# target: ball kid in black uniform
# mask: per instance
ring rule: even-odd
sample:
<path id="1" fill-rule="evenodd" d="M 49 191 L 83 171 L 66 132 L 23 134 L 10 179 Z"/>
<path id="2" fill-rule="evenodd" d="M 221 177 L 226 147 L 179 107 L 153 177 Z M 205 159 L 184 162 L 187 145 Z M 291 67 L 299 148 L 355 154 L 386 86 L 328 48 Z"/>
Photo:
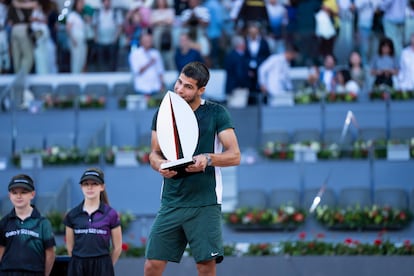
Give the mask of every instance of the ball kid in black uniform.
<path id="1" fill-rule="evenodd" d="M 33 180 L 30 176 L 24 174 L 20 174 L 13 177 L 8 186 L 10 200 L 13 205 L 12 211 L 0 220 L 0 275 L 5 276 L 46 276 L 50 274 L 55 260 L 55 240 L 50 221 L 41 215 L 34 205 L 30 204 L 35 195 L 35 188 Z"/>
<path id="2" fill-rule="evenodd" d="M 122 234 L 119 216 L 115 209 L 109 206 L 108 199 L 105 189 L 104 174 L 99 168 L 92 168 L 86 170 L 82 175 L 80 181 L 81 188 L 84 195 L 84 200 L 67 214 L 64 220 L 66 227 L 66 242 L 68 253 L 71 257 L 68 267 L 68 276 L 110 276 L 114 275 L 114 265 L 117 261 L 122 251 Z"/>

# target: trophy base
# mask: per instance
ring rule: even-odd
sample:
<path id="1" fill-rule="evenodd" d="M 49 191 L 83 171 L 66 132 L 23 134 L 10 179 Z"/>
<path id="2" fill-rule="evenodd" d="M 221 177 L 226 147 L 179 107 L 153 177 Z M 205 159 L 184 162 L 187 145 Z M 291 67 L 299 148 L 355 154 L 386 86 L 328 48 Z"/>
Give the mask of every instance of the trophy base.
<path id="1" fill-rule="evenodd" d="M 188 157 L 186 158 L 182 158 L 177 160 L 164 163 L 161 164 L 161 169 L 164 169 L 173 170 L 177 172 L 177 175 L 173 177 L 174 179 L 183 177 L 184 176 L 189 174 L 191 173 L 186 172 L 185 169 L 188 166 L 192 164 L 194 164 L 193 158 L 192 157 Z"/>

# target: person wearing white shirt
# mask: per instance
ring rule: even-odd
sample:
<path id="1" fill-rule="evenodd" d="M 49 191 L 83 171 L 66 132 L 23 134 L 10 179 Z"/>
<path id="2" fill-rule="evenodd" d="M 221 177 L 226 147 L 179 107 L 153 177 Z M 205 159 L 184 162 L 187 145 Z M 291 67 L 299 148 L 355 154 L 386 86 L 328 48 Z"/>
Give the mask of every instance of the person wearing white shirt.
<path id="1" fill-rule="evenodd" d="M 208 8 L 202 5 L 200 0 L 189 0 L 188 3 L 189 8 L 184 10 L 180 16 L 182 27 L 188 28 L 188 32 L 191 39 L 196 41 L 200 46 L 200 51 L 204 59 L 208 60 L 210 53 L 211 49 L 209 41 L 206 35 L 206 29 L 210 22 L 211 16 Z"/>
<path id="2" fill-rule="evenodd" d="M 294 46 L 288 45 L 283 53 L 278 54 L 274 54 L 270 56 L 259 66 L 258 71 L 258 82 L 262 93 L 263 93 L 267 96 L 269 105 L 274 105 L 275 100 L 275 96 L 282 95 L 288 93 L 293 89 L 292 84 L 289 73 L 290 69 L 290 62 L 296 58 L 298 51 Z"/>
<path id="3" fill-rule="evenodd" d="M 66 29 L 70 43 L 70 49 L 71 73 L 79 73 L 83 72 L 86 64 L 87 51 L 86 34 L 86 27 L 85 22 L 82 16 L 82 12 L 84 7 L 84 0 L 75 0 L 73 4 L 73 9 L 68 15 L 66 21 Z"/>
<path id="4" fill-rule="evenodd" d="M 160 92 L 163 88 L 163 83 L 164 65 L 159 51 L 152 47 L 152 35 L 148 33 L 142 33 L 140 41 L 140 47 L 132 50 L 129 57 L 129 62 L 132 74 L 133 74 L 134 87 L 136 94 L 146 95 L 148 100 L 150 96 Z"/>
<path id="5" fill-rule="evenodd" d="M 115 10 L 111 5 L 111 0 L 102 0 L 102 7 L 98 11 L 94 13 L 93 19 L 93 23 L 95 30 L 95 39 L 97 54 L 99 70 L 102 71 L 116 71 L 117 66 L 118 46 L 120 36 L 122 31 L 122 27 L 123 21 L 122 15 L 119 10 Z"/>
<path id="6" fill-rule="evenodd" d="M 398 78 L 399 80 L 400 89 L 407 91 L 409 90 L 413 91 L 414 89 L 414 33 L 412 33 L 410 39 L 410 45 L 403 49 L 400 59 L 400 70 Z"/>

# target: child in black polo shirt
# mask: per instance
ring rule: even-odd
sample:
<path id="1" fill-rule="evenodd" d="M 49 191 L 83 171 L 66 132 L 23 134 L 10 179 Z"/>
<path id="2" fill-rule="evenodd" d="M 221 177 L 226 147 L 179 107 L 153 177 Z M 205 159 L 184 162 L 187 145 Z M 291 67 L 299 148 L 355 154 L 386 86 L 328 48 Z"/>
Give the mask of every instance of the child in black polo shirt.
<path id="1" fill-rule="evenodd" d="M 68 267 L 68 276 L 110 276 L 114 275 L 114 265 L 120 256 L 122 249 L 122 234 L 119 216 L 117 212 L 109 206 L 108 199 L 105 189 L 104 174 L 100 169 L 92 168 L 85 171 L 82 175 L 80 181 L 81 188 L 84 196 L 84 200 L 67 214 L 64 220 L 66 227 L 66 242 L 68 253 L 71 257 Z"/>
<path id="2" fill-rule="evenodd" d="M 41 215 L 34 205 L 30 204 L 35 195 L 35 189 L 33 179 L 29 176 L 24 174 L 20 174 L 13 177 L 8 185 L 9 197 L 14 207 L 11 212 L 1 219 L 0 224 L 0 275 L 11 276 L 44 276 L 50 274 L 55 260 L 55 240 L 51 225 L 47 219 Z"/>

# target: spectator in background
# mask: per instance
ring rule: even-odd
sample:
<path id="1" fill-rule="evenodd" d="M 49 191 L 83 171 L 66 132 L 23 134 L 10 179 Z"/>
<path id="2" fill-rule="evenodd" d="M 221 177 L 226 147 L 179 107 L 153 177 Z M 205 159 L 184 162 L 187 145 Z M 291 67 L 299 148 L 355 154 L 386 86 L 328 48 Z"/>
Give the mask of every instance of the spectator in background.
<path id="1" fill-rule="evenodd" d="M 226 79 L 225 90 L 227 97 L 227 104 L 232 104 L 231 101 L 236 98 L 242 100 L 241 106 L 245 106 L 247 104 L 247 100 L 249 92 L 249 78 L 248 74 L 249 68 L 248 59 L 246 56 L 246 42 L 242 36 L 235 36 L 232 40 L 232 49 L 228 53 L 225 58 L 224 64 L 224 68 L 226 72 Z"/>
<path id="2" fill-rule="evenodd" d="M 221 39 L 223 36 L 223 31 L 225 24 L 225 8 L 219 0 L 208 0 L 204 2 L 204 6 L 207 8 L 210 15 L 210 19 L 208 24 L 206 28 L 206 34 L 210 44 L 209 64 L 210 68 L 222 68 L 222 58 L 224 50 L 221 44 Z"/>
<path id="3" fill-rule="evenodd" d="M 266 5 L 265 0 L 250 1 L 248 0 L 235 0 L 233 5 L 232 16 L 235 22 L 236 31 L 241 32 L 247 29 L 250 22 L 258 22 L 265 30 L 268 26 L 268 21 L 269 23 L 268 14 L 266 10 Z"/>
<path id="4" fill-rule="evenodd" d="M 56 46 L 51 37 L 48 25 L 47 24 L 47 14 L 49 14 L 51 7 L 49 1 L 35 1 L 36 5 L 33 9 L 31 20 L 32 21 L 31 26 L 32 30 L 36 35 L 34 55 L 35 59 L 35 72 L 38 74 L 46 74 L 57 73 L 57 63 L 56 59 L 57 55 L 56 50 Z"/>
<path id="5" fill-rule="evenodd" d="M 91 6 L 89 4 L 85 4 L 82 13 L 83 18 L 85 25 L 85 35 L 87 46 L 87 54 L 85 67 L 84 71 L 92 71 L 96 70 L 97 57 L 97 53 L 95 39 L 95 31 L 93 25 L 93 18 L 95 11 L 95 9 Z"/>
<path id="6" fill-rule="evenodd" d="M 286 7 L 282 4 L 280 0 L 268 0 L 266 3 L 266 8 L 269 20 L 269 41 L 271 41 L 271 53 L 280 53 L 284 51 L 284 46 L 285 42 L 284 40 L 285 32 L 285 28 L 288 22 L 288 16 Z"/>
<path id="7" fill-rule="evenodd" d="M 404 39 L 404 45 L 410 45 L 411 36 L 414 32 L 414 0 L 408 0 L 408 4 L 406 8 L 405 30 Z"/>
<path id="8" fill-rule="evenodd" d="M 48 18 L 47 16 L 51 11 L 52 6 L 50 1 L 35 1 L 20 2 L 16 1 L 15 4 L 17 8 L 21 8 L 32 9 L 32 13 L 30 19 L 31 23 L 30 25 L 31 39 L 34 44 L 34 52 L 35 74 L 48 74 L 57 73 L 56 46 L 51 37 L 48 24 L 47 26 Z"/>
<path id="9" fill-rule="evenodd" d="M 150 24 L 146 17 L 149 12 L 147 7 L 144 7 L 141 1 L 137 1 L 132 4 L 131 9 L 127 13 L 124 23 L 123 29 L 126 36 L 126 44 L 129 50 L 134 49 L 139 47 L 139 41 L 142 33 L 147 30 L 147 29 Z"/>
<path id="10" fill-rule="evenodd" d="M 49 11 L 47 15 L 47 24 L 49 28 L 49 32 L 52 39 L 52 40 L 57 47 L 58 43 L 57 35 L 58 27 L 58 17 L 59 15 L 58 6 L 55 0 L 50 0 L 49 3 L 50 7 Z"/>
<path id="11" fill-rule="evenodd" d="M 258 103 L 259 91 L 260 89 L 258 85 L 257 76 L 257 69 L 262 63 L 270 54 L 270 48 L 268 43 L 266 39 L 261 35 L 260 24 L 257 22 L 249 22 L 247 29 L 247 33 L 245 37 L 246 45 L 246 56 L 248 60 L 249 64 L 249 72 L 248 70 L 249 78 L 249 96 L 248 105 L 254 105 Z"/>
<path id="12" fill-rule="evenodd" d="M 283 53 L 274 54 L 270 56 L 259 66 L 258 71 L 258 82 L 260 86 L 261 91 L 267 99 L 267 103 L 272 106 L 277 98 L 278 95 L 282 95 L 290 92 L 294 89 L 289 74 L 290 68 L 290 64 L 296 57 L 298 52 L 297 48 L 291 45 L 287 45 Z"/>
<path id="13" fill-rule="evenodd" d="M 182 12 L 181 17 L 182 27 L 187 28 L 189 37 L 198 44 L 200 45 L 200 52 L 204 59 L 207 64 L 210 64 L 208 62 L 211 49 L 210 44 L 206 35 L 206 29 L 209 24 L 210 20 L 210 14 L 208 9 L 200 4 L 200 0 L 188 0 L 188 6 L 190 7 Z"/>
<path id="14" fill-rule="evenodd" d="M 151 14 L 150 26 L 152 30 L 153 36 L 154 47 L 161 53 L 164 63 L 165 69 L 170 70 L 174 69 L 173 53 L 175 48 L 175 44 L 173 33 L 173 26 L 175 19 L 175 12 L 173 8 L 168 6 L 168 0 L 154 0 L 154 2 Z"/>
<path id="15" fill-rule="evenodd" d="M 367 88 L 366 87 L 366 83 L 367 79 L 366 72 L 364 67 L 364 63 L 362 62 L 361 55 L 356 51 L 352 51 L 349 57 L 349 63 L 348 65 L 351 79 L 355 81 L 361 89 Z"/>
<path id="16" fill-rule="evenodd" d="M 173 6 L 175 11 L 175 15 L 177 16 L 181 15 L 181 14 L 184 10 L 188 9 L 188 1 L 186 0 L 174 0 L 173 2 Z"/>
<path id="17" fill-rule="evenodd" d="M 338 70 L 336 75 L 334 92 L 337 94 L 354 93 L 352 94 L 358 95 L 360 91 L 360 88 L 356 81 L 354 81 L 351 77 L 350 71 L 347 69 L 340 69 L 342 70 Z"/>
<path id="18" fill-rule="evenodd" d="M 355 49 L 356 45 L 356 27 L 357 21 L 355 9 L 355 0 L 336 0 L 338 8 L 338 20 L 340 24 L 337 30 L 337 37 L 334 44 L 334 54 L 340 64 L 346 65 L 348 61 L 350 53 Z"/>
<path id="19" fill-rule="evenodd" d="M 297 13 L 297 6 L 298 0 L 286 0 L 285 2 L 285 6 L 287 17 L 287 23 L 285 27 L 285 32 L 284 37 L 286 41 L 286 43 L 291 44 L 295 43 L 295 36 L 297 29 L 297 20 L 298 22 Z"/>
<path id="20" fill-rule="evenodd" d="M 322 4 L 321 0 L 297 0 L 296 11 L 296 19 L 297 17 L 296 26 L 296 31 L 294 44 L 299 46 L 300 57 L 297 64 L 301 66 L 310 66 L 321 62 L 318 59 L 318 41 L 315 32 L 316 26 L 315 15 L 319 10 Z"/>
<path id="21" fill-rule="evenodd" d="M 70 51 L 71 73 L 80 73 L 85 71 L 86 62 L 87 58 L 87 52 L 88 50 L 86 40 L 86 26 L 82 14 L 84 7 L 84 0 L 74 0 L 72 8 L 72 11 L 68 14 L 66 22 L 66 28 L 70 46 Z"/>
<path id="22" fill-rule="evenodd" d="M 97 56 L 98 71 L 116 71 L 117 67 L 118 51 L 119 40 L 122 30 L 123 20 L 122 15 L 119 10 L 115 10 L 112 6 L 111 0 L 102 0 L 102 7 L 94 13 L 93 20 L 95 39 L 95 44 Z"/>
<path id="23" fill-rule="evenodd" d="M 334 31 L 331 35 L 327 36 L 319 36 L 319 54 L 322 58 L 328 55 L 334 55 L 334 48 L 337 37 L 339 30 L 340 19 L 339 18 L 339 8 L 335 0 L 324 0 L 322 4 L 320 12 L 316 15 L 318 19 L 322 11 L 328 15 L 328 19 L 332 22 L 333 26 L 332 26 Z M 317 22 L 319 22 L 318 20 L 317 18 Z"/>
<path id="24" fill-rule="evenodd" d="M 332 55 L 327 55 L 324 59 L 324 61 L 323 66 L 319 69 L 317 71 L 317 77 L 318 81 L 322 86 L 326 92 L 330 93 L 334 92 L 335 87 L 336 67 L 336 60 L 334 56 Z"/>
<path id="25" fill-rule="evenodd" d="M 145 32 L 141 36 L 140 43 L 140 47 L 131 50 L 129 57 L 129 62 L 132 74 L 133 74 L 134 88 L 137 94 L 145 95 L 148 101 L 151 96 L 160 92 L 163 88 L 163 82 L 164 66 L 159 51 L 153 48 L 152 34 Z"/>
<path id="26" fill-rule="evenodd" d="M 180 36 L 179 41 L 179 45 L 176 50 L 174 58 L 175 62 L 175 67 L 178 72 L 181 72 L 182 68 L 188 63 L 194 61 L 196 61 L 203 62 L 204 60 L 199 50 L 200 47 L 196 42 L 192 41 L 188 34 L 184 31 Z"/>
<path id="27" fill-rule="evenodd" d="M 395 55 L 394 45 L 392 39 L 385 37 L 380 42 L 377 56 L 374 57 L 371 64 L 371 74 L 375 77 L 374 84 L 375 86 L 382 85 L 386 85 L 390 87 L 394 87 L 393 78 L 395 76 L 398 74 L 399 65 L 398 64 L 398 60 Z"/>
<path id="28" fill-rule="evenodd" d="M 7 17 L 8 9 L 8 5 L 5 0 L 0 0 L 0 74 L 3 74 L 10 73 L 11 69 L 11 63 L 9 45 L 9 41 L 7 29 L 8 28 Z"/>
<path id="29" fill-rule="evenodd" d="M 30 73 L 32 70 L 34 62 L 34 44 L 30 38 L 29 33 L 30 17 L 32 13 L 32 8 L 20 8 L 16 7 L 16 3 L 22 2 L 22 0 L 13 0 L 9 8 L 7 21 L 11 24 L 10 46 L 11 48 L 13 69 L 15 73 L 22 71 L 25 73 Z"/>
<path id="30" fill-rule="evenodd" d="M 404 38 L 404 34 L 405 16 L 406 8 L 408 3 L 407 0 L 382 0 L 380 6 L 383 12 L 383 22 L 384 32 L 385 36 L 391 39 L 393 43 L 395 51 L 395 55 L 398 59 L 403 48 Z"/>
<path id="31" fill-rule="evenodd" d="M 400 59 L 400 66 L 399 81 L 400 89 L 407 91 L 409 90 L 414 91 L 414 33 L 412 33 L 410 39 L 410 45 L 403 49 Z"/>
<path id="32" fill-rule="evenodd" d="M 370 59 L 372 54 L 370 50 L 373 45 L 372 41 L 373 37 L 372 34 L 374 18 L 375 13 L 378 5 L 375 1 L 371 0 L 355 0 L 355 4 L 357 20 L 357 48 L 361 54 L 362 62 L 367 64 Z"/>

